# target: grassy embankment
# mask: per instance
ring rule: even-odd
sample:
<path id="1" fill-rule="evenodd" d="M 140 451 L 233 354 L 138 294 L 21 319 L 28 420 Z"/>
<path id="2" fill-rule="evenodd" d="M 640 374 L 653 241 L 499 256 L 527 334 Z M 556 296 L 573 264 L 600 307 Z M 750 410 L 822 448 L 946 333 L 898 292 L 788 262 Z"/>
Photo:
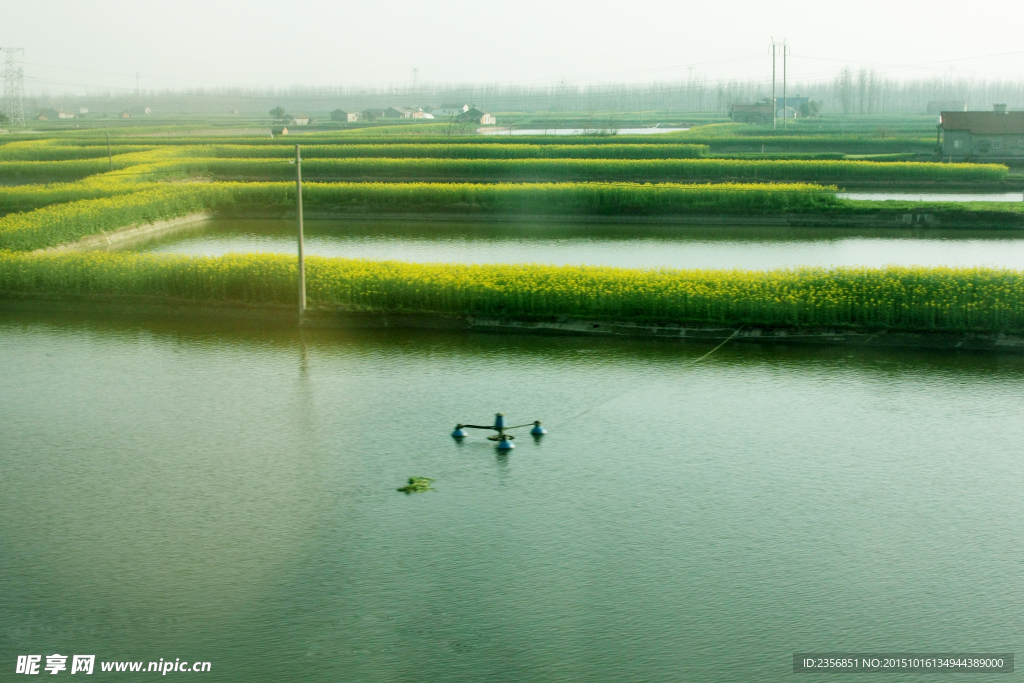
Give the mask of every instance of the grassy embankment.
<path id="1" fill-rule="evenodd" d="M 304 178 L 326 180 L 429 180 L 443 182 L 505 181 L 516 182 L 600 181 L 655 182 L 777 181 L 788 182 L 858 182 L 999 183 L 1007 178 L 1008 168 L 994 164 L 946 164 L 911 162 L 880 163 L 868 161 L 685 159 L 400 159 L 388 158 L 364 159 L 332 159 L 310 158 L 303 161 Z M 209 174 L 218 179 L 275 180 L 294 176 L 294 168 L 280 159 L 192 159 L 168 162 L 166 167 L 196 174 Z"/>
<path id="2" fill-rule="evenodd" d="M 303 175 L 308 180 L 371 180 L 455 182 L 532 182 L 589 181 L 664 182 L 713 182 L 750 181 L 876 183 L 997 184 L 1007 180 L 1008 168 L 995 164 L 952 164 L 834 160 L 691 159 L 516 158 L 506 159 L 385 158 L 307 158 L 303 159 Z M 226 180 L 280 180 L 294 177 L 294 167 L 284 158 L 176 158 L 164 154 L 156 170 L 168 175 L 205 176 Z M 73 181 L 108 171 L 107 159 L 0 162 L 0 181 L 11 182 Z M 151 152 L 113 156 L 114 169 L 123 171 L 150 161 Z"/>
<path id="3" fill-rule="evenodd" d="M 767 272 L 496 265 L 419 264 L 310 257 L 307 262 L 307 290 L 310 303 L 360 309 L 496 316 L 532 319 L 566 316 L 579 318 L 733 325 L 827 326 L 914 331 L 977 332 L 1019 331 L 1024 328 L 1024 273 L 995 269 L 903 268 L 866 269 L 857 268 L 776 270 Z M 295 298 L 296 258 L 269 254 L 231 255 L 217 258 L 115 253 L 26 254 L 0 251 L 0 292 L 72 296 L 86 295 L 168 297 L 200 301 L 292 304 Z"/>
<path id="4" fill-rule="evenodd" d="M 811 269 L 764 272 L 643 270 L 525 266 L 427 265 L 311 258 L 307 277 L 311 302 L 361 308 L 534 318 L 560 315 L 605 319 L 726 324 L 819 325 L 938 331 L 1018 331 L 1024 328 L 1024 274 L 986 269 Z M 115 158 L 121 170 L 75 182 L 1 189 L 0 209 L 29 211 L 0 218 L 0 292 L 56 295 L 141 296 L 262 303 L 290 303 L 294 300 L 295 260 L 286 256 L 259 255 L 204 258 L 107 253 L 28 254 L 23 251 L 54 245 L 111 228 L 174 217 L 200 210 L 229 211 L 240 206 L 287 208 L 294 202 L 292 183 L 162 183 L 154 181 L 195 172 L 188 164 L 237 163 L 292 172 L 282 159 L 180 159 L 181 146 L 169 143 L 150 152 L 132 150 Z M 305 195 L 307 207 L 373 211 L 617 215 L 670 215 L 689 212 L 756 214 L 775 212 L 849 213 L 900 210 L 902 203 L 843 202 L 821 187 L 764 184 L 752 186 L 615 185 L 563 183 L 541 185 L 417 184 L 308 184 Z M 904 165 L 863 162 L 893 178 L 942 173 L 945 178 L 989 177 L 1003 173 L 998 167 Z M 913 210 L 988 212 L 1018 221 L 1023 212 L 1014 205 L 954 205 L 927 209 L 914 203 Z M 552 168 L 596 163 L 592 159 L 540 158 L 448 161 L 505 165 L 553 163 Z M 41 170 L 45 165 L 70 164 L 61 179 L 82 171 L 73 164 L 105 163 L 103 156 L 62 162 L 26 161 L 42 178 L 55 179 Z M 796 162 L 743 162 L 728 168 L 774 168 L 782 176 Z M 860 169 L 855 163 L 828 161 L 815 169 Z M 593 168 L 618 164 L 625 169 L 645 162 L 601 159 Z M 304 166 L 347 164 L 349 159 L 308 160 Z M 719 162 L 722 160 L 657 160 L 659 164 Z M 365 159 L 367 165 L 387 166 L 393 160 Z M 9 150 L 12 165 L 25 153 Z M 398 161 L 437 164 L 430 158 Z"/>
<path id="5" fill-rule="evenodd" d="M 457 213 L 483 215 L 614 215 L 651 216 L 706 212 L 753 214 L 825 210 L 837 204 L 834 189 L 811 185 L 645 185 L 616 184 L 469 184 L 309 183 L 304 185 L 304 206 L 310 210 L 355 210 L 370 213 Z M 293 183 L 152 183 L 146 189 L 131 193 L 113 193 L 106 197 L 83 199 L 0 217 L 0 249 L 28 250 L 48 247 L 121 226 L 151 222 L 207 210 L 229 213 L 241 209 L 250 213 L 286 210 L 295 207 L 295 187 Z M 36 199 L 23 188 L 0 189 L 0 205 Z M 95 189 L 86 181 L 53 189 L 39 188 L 48 195 Z"/>
<path id="6" fill-rule="evenodd" d="M 968 226 L 1024 228 L 1024 206 L 1015 202 L 956 202 L 925 204 L 910 202 L 868 202 L 837 199 L 834 187 L 800 184 L 701 184 L 556 183 L 542 184 L 309 183 L 303 187 L 306 210 L 346 214 L 454 214 L 485 216 L 665 217 L 701 214 L 740 216 L 808 215 L 832 218 L 874 216 L 892 223 L 908 214 L 930 213 L 934 218 Z M 135 182 L 116 173 L 75 183 L 0 188 L 0 208 L 12 212 L 0 219 L 0 248 L 27 250 L 48 247 L 119 227 L 178 217 L 201 210 L 225 214 L 272 215 L 295 209 L 294 183 L 197 183 Z"/>

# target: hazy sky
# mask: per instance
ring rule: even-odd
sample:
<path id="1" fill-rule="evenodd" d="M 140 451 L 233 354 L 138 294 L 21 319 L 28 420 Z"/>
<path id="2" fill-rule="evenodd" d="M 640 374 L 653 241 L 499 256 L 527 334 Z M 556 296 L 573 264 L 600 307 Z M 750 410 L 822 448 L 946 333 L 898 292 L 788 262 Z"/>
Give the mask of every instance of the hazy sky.
<path id="1" fill-rule="evenodd" d="M 632 82 L 685 79 L 691 74 L 711 81 L 770 78 L 769 40 L 787 38 L 791 47 L 790 78 L 797 82 L 832 78 L 843 66 L 873 68 L 881 74 L 900 78 L 929 75 L 1024 78 L 1024 1 L 931 2 L 898 0 L 753 2 L 746 0 L 687 2 L 574 2 L 525 0 L 515 3 L 450 0 L 304 0 L 300 2 L 197 0 L 47 0 L 4 4 L 0 46 L 25 47 L 26 90 L 134 89 L 137 70 L 143 90 L 226 85 L 410 85 L 416 66 L 421 81 L 522 84 Z"/>

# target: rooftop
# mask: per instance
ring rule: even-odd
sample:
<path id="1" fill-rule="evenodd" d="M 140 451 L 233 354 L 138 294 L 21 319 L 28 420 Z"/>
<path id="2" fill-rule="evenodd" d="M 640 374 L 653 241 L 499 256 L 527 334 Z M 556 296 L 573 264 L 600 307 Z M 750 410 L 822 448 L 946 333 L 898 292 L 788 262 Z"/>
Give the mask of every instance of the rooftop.
<path id="1" fill-rule="evenodd" d="M 952 130 L 965 131 L 975 134 L 1024 134 L 1024 112 L 978 112 L 944 111 L 940 114 L 943 130 Z"/>

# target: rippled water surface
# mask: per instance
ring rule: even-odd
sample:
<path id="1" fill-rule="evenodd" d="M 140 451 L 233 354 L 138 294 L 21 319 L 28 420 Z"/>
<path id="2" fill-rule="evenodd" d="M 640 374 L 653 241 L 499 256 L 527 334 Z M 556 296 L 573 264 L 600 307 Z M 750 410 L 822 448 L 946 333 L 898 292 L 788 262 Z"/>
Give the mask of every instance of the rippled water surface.
<path id="1" fill-rule="evenodd" d="M 876 192 L 842 192 L 837 195 L 845 199 L 883 201 L 889 200 L 935 202 L 960 202 L 973 201 L 996 202 L 1024 202 L 1024 193 L 1018 192 L 986 193 L 940 193 Z"/>
<path id="2" fill-rule="evenodd" d="M 914 265 L 991 266 L 1024 269 L 1024 239 L 1009 231 L 969 232 L 880 229 L 875 230 L 805 229 L 770 227 L 707 227 L 603 224 L 391 222 L 387 221 L 306 221 L 306 251 L 316 255 L 425 262 L 584 264 L 629 267 L 725 268 L 761 269 L 802 266 L 855 266 Z M 142 251 L 204 255 L 218 255 L 233 252 L 265 252 L 296 253 L 294 220 L 218 220 L 196 225 L 191 230 L 131 246 Z"/>
<path id="3" fill-rule="evenodd" d="M 510 133 L 509 129 L 498 129 L 484 128 L 478 129 L 480 133 L 490 135 L 605 135 L 613 134 L 630 135 L 655 134 L 685 131 L 690 128 L 670 128 L 658 127 L 624 128 L 611 130 L 607 129 L 565 128 L 533 129 L 513 129 Z"/>
<path id="4" fill-rule="evenodd" d="M 728 346 L 695 365 L 709 347 L 639 342 L 430 334 L 279 330 L 258 324 L 0 313 L 0 660 L 12 668 L 16 654 L 95 653 L 99 660 L 208 659 L 217 681 L 790 681 L 793 651 L 1020 651 L 1024 515 L 1024 358 Z M 500 409 L 515 423 L 541 418 L 551 431 L 539 444 L 524 436 L 506 457 L 477 435 L 458 445 L 447 436 L 456 421 L 486 421 Z M 411 475 L 434 477 L 436 491 L 408 496 L 394 490 Z"/>

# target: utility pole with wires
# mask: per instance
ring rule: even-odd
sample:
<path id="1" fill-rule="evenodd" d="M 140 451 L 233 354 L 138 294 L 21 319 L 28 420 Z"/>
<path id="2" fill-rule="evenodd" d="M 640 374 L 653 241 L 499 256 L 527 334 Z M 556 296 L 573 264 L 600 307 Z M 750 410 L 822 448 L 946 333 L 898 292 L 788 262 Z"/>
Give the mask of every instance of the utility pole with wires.
<path id="1" fill-rule="evenodd" d="M 772 92 L 771 103 L 773 115 L 773 130 L 776 130 L 776 116 L 777 112 L 776 101 L 776 43 L 773 38 L 771 43 L 772 53 Z"/>
<path id="2" fill-rule="evenodd" d="M 778 111 L 776 93 L 776 57 L 780 52 L 783 58 L 783 98 L 784 102 L 783 109 L 784 129 L 786 126 L 786 120 L 787 116 L 786 109 L 788 102 L 786 98 L 786 59 L 789 49 L 785 39 L 782 41 L 775 41 L 773 37 L 771 42 L 772 52 L 772 97 L 773 119 L 773 130 L 777 129 L 777 113 Z"/>
<path id="3" fill-rule="evenodd" d="M 787 58 L 789 49 L 784 40 L 782 45 L 783 67 L 783 111 L 784 131 L 786 128 L 788 113 L 787 80 Z"/>
<path id="4" fill-rule="evenodd" d="M 24 58 L 24 48 L 0 48 L 6 55 L 6 61 L 4 71 L 4 92 L 3 111 L 11 125 L 25 125 L 25 120 L 23 104 L 24 71 L 18 59 L 19 55 Z"/>
<path id="5" fill-rule="evenodd" d="M 306 308 L 306 289 L 305 284 L 303 218 L 301 163 L 300 145 L 296 144 L 295 149 L 296 180 L 298 225 L 298 310 L 300 318 L 300 323 Z"/>

